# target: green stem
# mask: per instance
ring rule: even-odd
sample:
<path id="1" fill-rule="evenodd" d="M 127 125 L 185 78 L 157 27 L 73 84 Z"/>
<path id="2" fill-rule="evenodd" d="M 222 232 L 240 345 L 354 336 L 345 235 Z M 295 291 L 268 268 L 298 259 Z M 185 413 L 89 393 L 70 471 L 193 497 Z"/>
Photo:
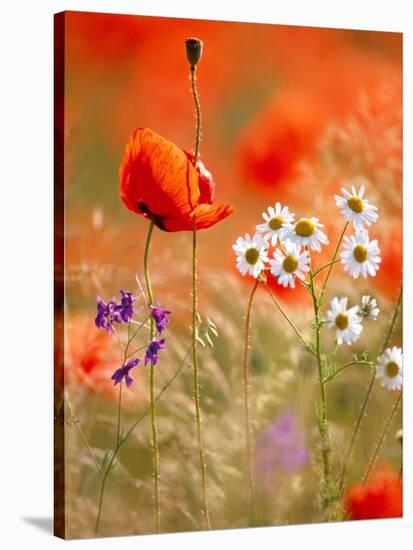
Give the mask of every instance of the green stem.
<path id="1" fill-rule="evenodd" d="M 308 343 L 295 325 L 290 319 L 273 294 L 271 290 L 265 281 L 265 280 L 261 279 L 264 285 L 272 300 L 284 318 L 296 334 L 303 344 L 306 350 L 315 355 L 315 352 L 311 348 Z"/>
<path id="2" fill-rule="evenodd" d="M 330 265 L 325 279 L 323 284 L 319 302 L 320 304 L 322 303 L 325 291 L 329 278 L 331 274 L 334 263 L 336 263 L 336 258 L 340 248 L 345 233 L 349 225 L 349 222 L 346 222 L 343 229 L 336 246 L 333 256 L 332 260 L 329 265 Z"/>
<path id="3" fill-rule="evenodd" d="M 196 422 L 201 476 L 202 486 L 203 512 L 205 515 L 206 524 L 208 529 L 211 529 L 207 493 L 206 465 L 201 422 L 200 391 L 198 357 L 197 349 L 198 335 L 198 313 L 197 309 L 198 305 L 197 290 L 197 232 L 194 218 L 193 226 L 192 253 L 192 353 L 194 381 L 194 398 Z"/>
<path id="4" fill-rule="evenodd" d="M 151 425 L 152 431 L 153 474 L 154 480 L 155 512 L 156 533 L 160 533 L 161 528 L 160 513 L 160 484 L 159 461 L 159 455 L 156 412 L 155 387 L 155 373 L 154 366 L 151 361 L 149 372 L 150 400 Z M 153 294 L 148 263 L 148 259 L 151 239 L 154 227 L 154 223 L 151 219 L 147 235 L 144 252 L 144 273 L 148 302 L 150 306 L 154 304 Z M 155 327 L 153 318 L 151 315 L 149 330 L 149 344 L 155 336 Z"/>
<path id="5" fill-rule="evenodd" d="M 192 242 L 192 350 L 194 385 L 194 398 L 196 422 L 202 487 L 203 513 L 205 517 L 207 528 L 211 530 L 207 492 L 207 478 L 205 456 L 202 432 L 201 419 L 200 393 L 198 357 L 197 351 L 198 333 L 198 321 L 197 274 L 197 237 L 196 218 L 194 215 L 193 219 Z M 196 81 L 196 67 L 191 65 L 191 88 L 195 107 L 196 123 L 195 144 L 194 159 L 193 163 L 196 168 L 199 156 L 201 133 L 201 112 L 199 95 L 197 90 Z"/>
<path id="6" fill-rule="evenodd" d="M 359 413 L 355 425 L 350 443 L 343 465 L 340 480 L 340 491 L 343 492 L 347 470 L 349 463 L 356 441 L 358 437 L 362 422 L 376 379 L 376 370 L 374 369 Z M 389 343 L 393 333 L 398 315 L 402 297 L 402 287 L 401 287 L 392 318 L 385 340 L 381 349 L 381 354 L 383 354 Z"/>
<path id="7" fill-rule="evenodd" d="M 199 156 L 200 145 L 201 135 L 201 112 L 199 95 L 197 90 L 196 83 L 196 67 L 191 65 L 191 88 L 195 106 L 196 122 L 195 148 L 194 155 L 194 165 L 196 166 Z"/>
<path id="8" fill-rule="evenodd" d="M 317 269 L 313 272 L 313 278 L 315 279 L 322 271 L 328 267 L 332 267 L 335 264 L 340 262 L 340 259 L 336 259 L 332 261 L 331 261 Z"/>
<path id="9" fill-rule="evenodd" d="M 119 445 L 120 437 L 121 417 L 121 406 L 122 394 L 122 390 L 123 382 L 121 381 L 119 385 L 119 389 L 118 406 L 118 412 L 117 431 L 117 441 L 116 445 Z"/>
<path id="10" fill-rule="evenodd" d="M 99 464 L 94 455 L 81 426 L 79 421 L 76 417 L 72 407 L 68 399 L 65 397 L 65 401 L 70 413 L 72 419 L 75 424 L 82 439 L 93 462 L 100 476 L 101 474 L 101 469 Z"/>
<path id="11" fill-rule="evenodd" d="M 244 354 L 243 359 L 243 374 L 244 396 L 245 424 L 246 456 L 246 463 L 249 487 L 250 505 L 250 512 L 253 513 L 254 495 L 254 482 L 252 468 L 251 425 L 249 399 L 249 378 L 248 357 L 248 353 L 250 341 L 250 333 L 251 315 L 254 297 L 260 280 L 257 278 L 252 289 L 248 302 L 246 315 L 245 328 Z"/>
<path id="12" fill-rule="evenodd" d="M 104 472 L 102 473 L 101 469 L 92 453 L 92 452 L 85 439 L 84 440 L 98 468 L 98 470 L 101 476 L 101 484 L 98 508 L 98 512 L 95 527 L 95 535 L 97 535 L 100 522 L 105 489 L 106 479 L 112 467 L 114 461 L 120 449 L 129 439 L 135 429 L 150 412 L 152 407 L 149 405 L 131 426 L 122 439 L 120 439 L 114 450 L 110 460 Z M 184 365 L 191 352 L 191 347 L 190 347 L 173 375 L 164 385 L 156 397 L 155 401 L 157 402 L 172 383 L 181 373 Z"/>
<path id="13" fill-rule="evenodd" d="M 320 411 L 321 417 L 319 420 L 319 428 L 321 439 L 321 446 L 323 462 L 324 485 L 328 485 L 330 477 L 330 455 L 331 451 L 330 446 L 330 437 L 327 416 L 327 397 L 325 383 L 323 377 L 323 368 L 321 356 L 320 327 L 321 328 L 319 308 L 320 310 L 320 302 L 317 298 L 314 283 L 314 277 L 311 269 L 310 271 L 310 291 L 312 298 L 315 318 L 316 350 L 316 354 L 322 410 Z M 339 244 L 336 249 L 338 251 Z"/>
<path id="14" fill-rule="evenodd" d="M 368 361 L 351 361 L 339 368 L 331 375 L 324 379 L 324 384 L 330 381 L 336 377 L 339 373 L 348 367 L 354 365 L 366 365 L 373 366 L 373 363 Z"/>
<path id="15" fill-rule="evenodd" d="M 387 434 L 393 421 L 398 408 L 401 401 L 402 396 L 402 392 L 400 391 L 399 395 L 385 424 L 382 432 L 372 455 L 362 482 L 363 486 L 366 483 L 375 464 L 378 456 Z"/>

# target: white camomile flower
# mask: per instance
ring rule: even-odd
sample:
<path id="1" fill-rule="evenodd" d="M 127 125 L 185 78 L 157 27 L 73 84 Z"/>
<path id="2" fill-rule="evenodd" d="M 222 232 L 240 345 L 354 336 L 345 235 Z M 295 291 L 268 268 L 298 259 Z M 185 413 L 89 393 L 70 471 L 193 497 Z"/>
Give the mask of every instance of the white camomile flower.
<path id="1" fill-rule="evenodd" d="M 380 310 L 377 306 L 377 302 L 375 298 L 373 298 L 368 295 L 363 295 L 361 302 L 360 313 L 359 311 L 361 317 L 370 320 L 376 320 L 380 311 Z"/>
<path id="2" fill-rule="evenodd" d="M 381 260 L 380 251 L 377 240 L 370 241 L 368 231 L 364 229 L 356 231 L 354 235 L 344 237 L 343 246 L 344 250 L 340 255 L 341 261 L 344 266 L 344 270 L 350 274 L 356 280 L 361 273 L 363 278 L 367 278 L 367 275 L 374 276 L 379 269 Z"/>
<path id="3" fill-rule="evenodd" d="M 250 234 L 246 234 L 245 238 L 239 237 L 236 242 L 232 247 L 236 254 L 237 267 L 241 274 L 244 275 L 249 274 L 256 278 L 257 278 L 265 266 L 265 263 L 268 262 L 268 244 L 260 234 L 256 233 L 251 239 Z"/>
<path id="4" fill-rule="evenodd" d="M 376 367 L 376 378 L 381 380 L 381 385 L 389 390 L 401 390 L 402 386 L 402 366 L 403 358 L 402 349 L 395 346 L 391 348 L 387 348 L 377 361 L 378 363 Z"/>
<path id="5" fill-rule="evenodd" d="M 302 218 L 296 222 L 291 228 L 283 237 L 285 241 L 289 241 L 300 246 L 307 246 L 313 250 L 319 252 L 321 251 L 321 244 L 325 245 L 329 243 L 328 238 L 321 230 L 324 226 L 323 224 L 319 223 L 318 218 L 312 217 L 310 218 Z"/>
<path id="6" fill-rule="evenodd" d="M 348 222 L 352 221 L 355 229 L 361 229 L 366 225 L 370 226 L 372 223 L 376 222 L 378 218 L 377 207 L 371 205 L 367 199 L 363 199 L 365 189 L 362 185 L 357 193 L 354 186 L 352 187 L 352 194 L 343 188 L 341 189 L 344 196 L 335 195 L 336 204 L 340 209 L 344 217 Z"/>
<path id="7" fill-rule="evenodd" d="M 266 222 L 256 226 L 256 230 L 263 235 L 266 240 L 270 241 L 273 246 L 276 246 L 278 240 L 282 240 L 284 234 L 292 228 L 292 224 L 294 220 L 294 214 L 290 212 L 287 206 L 282 207 L 278 201 L 274 207 L 270 207 L 261 215 Z"/>
<path id="8" fill-rule="evenodd" d="M 295 276 L 302 280 L 306 279 L 304 274 L 310 271 L 310 257 L 308 251 L 301 251 L 301 247 L 291 242 L 288 242 L 284 244 L 285 255 L 278 249 L 274 250 L 273 259 L 270 260 L 271 272 L 276 278 L 278 283 L 284 287 L 288 287 L 295 288 Z"/>
<path id="9" fill-rule="evenodd" d="M 344 342 L 349 345 L 355 342 L 359 337 L 363 329 L 362 320 L 359 314 L 359 306 L 357 305 L 347 310 L 348 297 L 339 298 L 335 297 L 330 303 L 330 307 L 327 313 L 328 327 L 336 329 L 336 339 L 338 344 L 340 345 Z"/>

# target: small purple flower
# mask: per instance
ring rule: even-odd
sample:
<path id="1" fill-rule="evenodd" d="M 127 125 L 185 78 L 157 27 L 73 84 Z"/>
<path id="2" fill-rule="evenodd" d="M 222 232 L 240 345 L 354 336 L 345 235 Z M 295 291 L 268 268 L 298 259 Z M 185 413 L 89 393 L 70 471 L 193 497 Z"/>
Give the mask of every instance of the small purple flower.
<path id="1" fill-rule="evenodd" d="M 160 334 L 165 330 L 169 322 L 169 316 L 172 312 L 169 310 L 164 309 L 160 307 L 155 307 L 150 304 L 151 314 L 156 324 L 157 332 Z"/>
<path id="2" fill-rule="evenodd" d="M 257 440 L 257 446 L 256 469 L 259 476 L 264 484 L 270 481 L 271 477 L 279 471 L 293 471 L 298 469 L 309 461 L 310 457 L 309 451 L 304 444 L 303 436 L 298 428 L 295 416 L 291 413 L 284 414 L 262 431 Z"/>
<path id="3" fill-rule="evenodd" d="M 155 339 L 149 344 L 145 354 L 145 363 L 144 361 L 145 367 L 149 363 L 155 365 L 158 363 L 159 359 L 158 355 L 159 351 L 166 349 L 165 342 L 165 338 L 157 340 Z"/>
<path id="4" fill-rule="evenodd" d="M 99 296 L 97 296 L 97 314 L 95 319 L 95 323 L 96 327 L 100 329 L 104 329 L 110 333 L 113 331 L 112 324 L 115 322 L 122 322 L 119 311 L 119 307 L 116 303 L 115 297 L 107 303 Z"/>
<path id="5" fill-rule="evenodd" d="M 111 378 L 114 382 L 114 385 L 116 385 L 124 379 L 127 387 L 130 387 L 133 383 L 133 379 L 129 374 L 130 370 L 137 366 L 140 360 L 136 358 L 132 359 L 125 364 L 114 372 Z"/>
<path id="6" fill-rule="evenodd" d="M 133 303 L 136 299 L 131 292 L 127 292 L 120 289 L 121 299 L 121 303 L 118 307 L 119 314 L 123 322 L 127 322 L 133 317 L 134 313 L 133 307 Z"/>

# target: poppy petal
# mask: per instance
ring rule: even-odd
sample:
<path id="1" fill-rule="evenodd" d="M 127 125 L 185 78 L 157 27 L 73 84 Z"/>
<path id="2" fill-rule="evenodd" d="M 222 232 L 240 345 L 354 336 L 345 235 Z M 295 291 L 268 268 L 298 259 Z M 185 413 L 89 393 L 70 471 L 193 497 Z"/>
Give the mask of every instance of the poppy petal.
<path id="1" fill-rule="evenodd" d="M 197 172 L 185 153 L 174 144 L 147 128 L 135 128 L 131 135 L 120 168 L 120 187 L 121 197 L 128 209 L 152 219 L 162 228 L 163 218 L 173 218 L 187 215 L 194 209 L 198 202 L 200 197 Z"/>
<path id="2" fill-rule="evenodd" d="M 165 229 L 168 231 L 189 231 L 193 229 L 193 217 L 196 216 L 196 228 L 199 230 L 208 228 L 214 225 L 231 214 L 234 210 L 233 206 L 228 204 L 216 205 L 202 204 L 197 206 L 193 212 L 186 216 L 182 216 L 181 218 L 169 219 L 164 220 Z"/>

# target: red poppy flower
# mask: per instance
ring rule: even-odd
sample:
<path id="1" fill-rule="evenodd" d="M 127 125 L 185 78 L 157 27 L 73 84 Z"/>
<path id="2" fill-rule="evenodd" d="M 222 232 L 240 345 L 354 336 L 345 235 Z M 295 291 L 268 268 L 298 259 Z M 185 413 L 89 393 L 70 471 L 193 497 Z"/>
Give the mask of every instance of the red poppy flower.
<path id="1" fill-rule="evenodd" d="M 147 128 L 136 128 L 131 134 L 120 169 L 120 189 L 121 197 L 128 209 L 152 220 L 160 229 L 168 231 L 179 231 L 192 230 L 194 217 L 197 229 L 206 229 L 233 213 L 233 208 L 230 204 L 212 205 L 215 185 L 211 175 L 199 161 L 194 168 L 191 154 L 184 151 L 169 141 Z"/>
<path id="2" fill-rule="evenodd" d="M 391 466 L 383 466 L 380 468 L 376 469 L 366 484 L 358 483 L 351 488 L 346 498 L 346 507 L 349 513 L 349 517 L 354 520 L 363 519 L 376 519 L 383 518 L 402 517 L 403 513 L 402 494 L 402 482 L 397 473 Z"/>

